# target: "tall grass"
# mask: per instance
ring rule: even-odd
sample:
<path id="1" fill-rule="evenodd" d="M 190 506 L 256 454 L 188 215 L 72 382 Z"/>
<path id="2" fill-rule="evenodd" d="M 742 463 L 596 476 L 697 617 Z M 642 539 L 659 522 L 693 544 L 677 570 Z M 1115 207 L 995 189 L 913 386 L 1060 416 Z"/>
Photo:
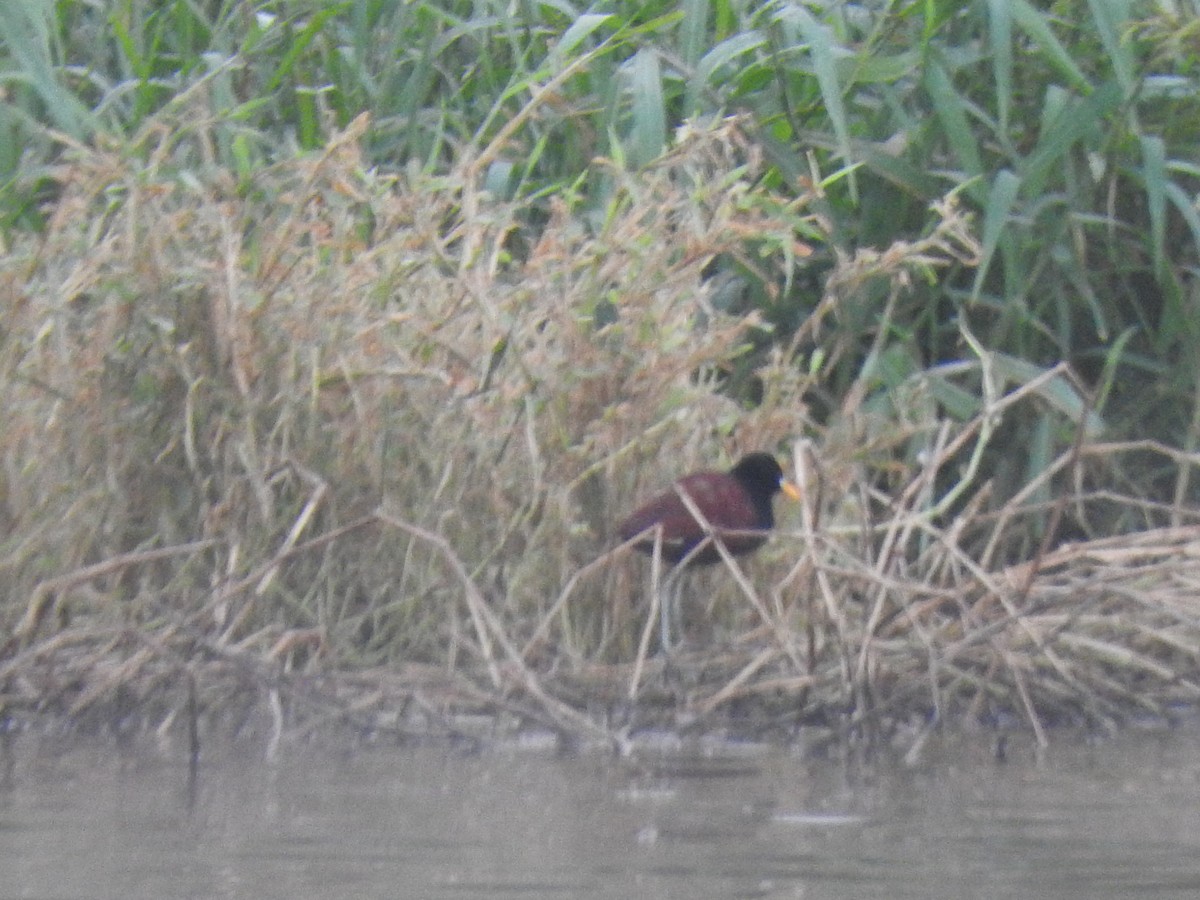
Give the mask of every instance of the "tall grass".
<path id="1" fill-rule="evenodd" d="M 715 175 L 753 161 L 735 124 L 712 136 L 698 135 L 654 178 L 617 177 L 606 223 L 596 236 L 575 225 L 565 205 L 518 273 L 503 264 L 518 208 L 471 199 L 472 184 L 374 175 L 363 165 L 354 131 L 318 155 L 263 173 L 244 197 L 219 170 L 207 182 L 181 177 L 153 151 L 146 158 L 79 152 L 60 168 L 61 198 L 43 236 L 18 241 L 6 263 L 5 448 L 6 570 L 13 580 L 5 621 L 27 640 L 51 608 L 75 609 L 74 581 L 37 591 L 46 576 L 79 569 L 109 586 L 86 610 L 115 626 L 182 615 L 189 628 L 218 629 L 217 646 L 243 648 L 278 641 L 280 627 L 321 628 L 331 660 L 354 666 L 396 658 L 444 663 L 462 586 L 448 574 L 436 548 L 391 529 L 369 528 L 289 556 L 295 547 L 380 509 L 448 543 L 473 583 L 495 586 L 495 600 L 519 617 L 536 618 L 571 574 L 605 546 L 614 514 L 632 499 L 636 473 L 656 470 L 659 456 L 682 464 L 710 457 L 714 446 L 775 446 L 804 422 L 789 368 L 779 366 L 771 401 L 749 413 L 716 392 L 719 373 L 743 354 L 755 317 L 723 315 L 709 304 L 702 271 L 713 254 L 737 251 L 740 231 L 766 223 L 745 182 Z M 152 547 L 189 547 L 183 564 L 165 571 L 142 555 Z M 793 240 L 785 222 L 773 239 Z"/>
<path id="2" fill-rule="evenodd" d="M 1094 391 L 1098 410 L 1117 431 L 1195 445 L 1196 338 L 1188 272 L 1195 265 L 1200 216 L 1195 212 L 1194 63 L 1183 11 L 1125 3 L 1014 3 L 835 5 L 709 3 L 570 6 L 373 2 L 351 4 L 211 2 L 93 4 L 18 0 L 3 21 L 7 94 L 0 157 L 6 187 L 0 211 L 8 225 L 42 223 L 55 186 L 45 166 L 60 154 L 54 131 L 78 141 L 105 134 L 133 153 L 145 153 L 147 133 L 179 115 L 208 121 L 210 141 L 177 166 L 220 166 L 249 190 L 257 173 L 300 151 L 314 151 L 366 111 L 365 163 L 394 171 L 446 172 L 474 157 L 480 182 L 499 197 L 536 199 L 511 250 L 520 255 L 549 222 L 549 198 L 565 192 L 583 223 L 603 217 L 614 173 L 591 162 L 605 156 L 633 168 L 653 164 L 686 119 L 745 112 L 745 132 L 765 155 L 764 183 L 784 200 L 817 185 L 827 234 L 808 234 L 812 255 L 782 283 L 746 259 L 720 259 L 734 298 L 764 312 L 783 343 L 815 310 L 822 281 L 835 257 L 929 233 L 931 202 L 953 190 L 980 215 L 981 262 L 917 281 L 903 302 L 888 308 L 885 289 L 867 290 L 852 314 L 829 319 L 822 343 L 863 349 L 883 329 L 893 358 L 913 372 L 962 358 L 958 323 L 966 320 L 983 345 L 1044 368 L 1068 360 Z M 1005 479 L 1009 492 L 1044 469 L 1054 448 L 1049 445 Z M 860 381 L 866 355 L 839 352 L 838 390 Z M 1054 428 L 1042 415 L 1012 425 L 1029 444 Z M 1189 497 L 1189 484 L 1165 489 Z"/>
<path id="3" fill-rule="evenodd" d="M 515 666 L 528 696 L 547 698 L 530 680 L 540 651 L 582 667 L 641 659 L 633 574 L 603 554 L 614 515 L 680 469 L 815 438 L 828 490 L 812 504 L 801 562 L 780 550 L 781 583 L 824 601 L 808 610 L 783 593 L 749 604 L 774 622 L 781 677 L 830 681 L 839 671 L 860 709 L 881 689 L 872 653 L 900 583 L 966 591 L 956 614 L 913 632 L 938 662 L 955 627 L 1009 628 L 1023 615 L 995 571 L 1048 558 L 1062 542 L 1191 526 L 1198 398 L 1193 272 L 1197 248 L 1194 31 L 1169 8 L 1128 3 L 831 5 L 706 3 L 543 6 L 480 3 L 12 2 L 0 20 L 0 214 L 6 246 L 0 383 L 6 420 L 0 539 L 12 600 L 0 613 L 23 665 L 56 625 L 160 626 L 215 653 L 303 668 L 316 658 L 343 667 L 426 665 L 503 685 Z M 1004 646 L 949 680 L 1031 712 L 1042 702 Z M 710 617 L 730 633 L 745 628 L 745 593 L 719 578 Z M 812 542 L 851 523 L 862 535 L 822 557 Z M 850 558 L 869 567 L 841 584 L 829 580 Z M 857 595 L 873 597 L 861 622 L 841 609 Z M 807 656 L 783 638 L 806 628 Z M 985 616 L 1003 594 L 1004 626 Z M 996 665 L 1014 678 L 995 688 Z"/>

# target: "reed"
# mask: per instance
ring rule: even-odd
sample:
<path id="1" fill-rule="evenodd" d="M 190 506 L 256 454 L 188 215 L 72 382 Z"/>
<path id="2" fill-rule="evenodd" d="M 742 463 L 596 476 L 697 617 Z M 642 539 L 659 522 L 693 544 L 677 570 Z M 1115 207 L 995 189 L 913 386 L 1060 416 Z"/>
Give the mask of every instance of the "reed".
<path id="1" fill-rule="evenodd" d="M 1068 366 L 1033 371 L 972 344 L 958 365 L 908 375 L 882 393 L 870 366 L 827 420 L 816 421 L 804 399 L 826 390 L 831 358 L 778 348 L 757 368 L 759 403 L 746 407 L 727 396 L 726 381 L 764 326 L 760 315 L 716 307 L 707 261 L 785 242 L 793 250 L 752 260 L 783 277 L 805 255 L 794 222 L 819 231 L 811 194 L 778 206 L 755 180 L 763 160 L 736 118 L 686 137 L 656 168 L 636 177 L 616 171 L 605 222 L 585 230 L 565 203 L 522 259 L 508 250 L 522 207 L 481 193 L 468 168 L 453 178 L 384 177 L 362 164 L 362 122 L 316 155 L 265 172 L 252 190 L 239 191 L 216 169 L 208 180 L 182 177 L 169 163 L 179 132 L 141 157 L 77 149 L 58 171 L 62 196 L 43 236 L 14 242 L 2 272 L 7 304 L 3 396 L 6 597 L 0 617 L 10 634 L 0 665 L 6 716 L 55 711 L 94 725 L 130 720 L 167 729 L 191 708 L 207 723 L 293 736 L 341 722 L 408 733 L 458 729 L 467 714 L 616 742 L 632 728 L 668 722 L 775 733 L 816 721 L 850 729 L 894 727 L 914 716 L 1022 721 L 1041 736 L 1048 722 L 1117 720 L 1196 699 L 1189 669 L 1200 623 L 1189 611 L 1196 515 L 1118 486 L 1148 460 L 1178 472 L 1196 457 L 1155 443 L 1109 443 Z M 616 545 L 611 524 L 640 496 L 682 470 L 750 447 L 791 447 L 807 499 L 754 561 L 696 580 L 685 607 L 705 633 L 665 669 L 638 641 L 647 618 L 644 561 Z M 900 300 L 914 274 L 978 258 L 971 220 L 948 201 L 928 238 L 840 260 L 811 325 L 814 337 L 868 286 L 883 285 Z M 1033 404 L 1079 436 L 1022 492 L 997 502 L 980 461 L 1006 451 L 1004 422 Z M 984 398 L 973 413 L 952 416 L 954 392 Z"/>

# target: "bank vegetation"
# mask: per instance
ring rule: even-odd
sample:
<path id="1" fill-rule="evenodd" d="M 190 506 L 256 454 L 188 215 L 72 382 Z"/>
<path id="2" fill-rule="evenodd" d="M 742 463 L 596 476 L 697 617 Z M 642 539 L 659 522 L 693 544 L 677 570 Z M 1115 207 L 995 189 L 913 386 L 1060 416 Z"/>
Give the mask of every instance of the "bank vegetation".
<path id="1" fill-rule="evenodd" d="M 1027 730 L 1043 743 L 1054 724 L 1110 725 L 1191 715 L 1200 693 L 1198 434 L 1196 34 L 1181 11 L 1143 4 L 678 4 L 503 10 L 485 5 L 224 3 L 15 4 L 6 28 L 0 339 L 0 714 L 11 724 L 51 715 L 87 728 L 260 734 L 270 742 L 348 726 L 373 735 L 503 734 L 530 728 L 619 745 L 645 728 L 850 741 L 965 722 Z M 776 450 L 805 491 L 759 555 L 685 578 L 686 641 L 670 658 L 657 651 L 653 618 L 658 571 L 614 537 L 621 514 L 689 468 L 723 466 L 750 449 Z"/>

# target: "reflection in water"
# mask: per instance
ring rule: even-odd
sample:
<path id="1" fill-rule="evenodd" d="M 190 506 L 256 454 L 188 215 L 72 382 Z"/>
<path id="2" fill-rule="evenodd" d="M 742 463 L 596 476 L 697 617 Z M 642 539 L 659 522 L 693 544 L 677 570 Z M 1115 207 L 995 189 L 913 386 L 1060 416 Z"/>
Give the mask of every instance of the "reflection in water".
<path id="1" fill-rule="evenodd" d="M 203 762 L 192 808 L 188 804 L 188 766 L 153 754 L 121 757 L 111 746 L 40 755 L 30 739 L 15 742 L 12 775 L 0 792 L 0 869 L 5 897 L 120 898 L 222 897 L 603 898 L 1007 898 L 1200 897 L 1200 737 L 1175 731 L 1088 745 L 1060 735 L 1045 760 L 1035 764 L 1021 738 L 1013 738 L 1011 761 L 1000 766 L 985 750 L 934 740 L 919 767 L 807 762 L 784 750 L 724 748 L 722 752 L 622 761 L 596 755 L 562 759 L 513 749 L 464 758 L 439 749 L 371 749 L 341 754 L 301 751 L 273 766 L 237 756 Z"/>

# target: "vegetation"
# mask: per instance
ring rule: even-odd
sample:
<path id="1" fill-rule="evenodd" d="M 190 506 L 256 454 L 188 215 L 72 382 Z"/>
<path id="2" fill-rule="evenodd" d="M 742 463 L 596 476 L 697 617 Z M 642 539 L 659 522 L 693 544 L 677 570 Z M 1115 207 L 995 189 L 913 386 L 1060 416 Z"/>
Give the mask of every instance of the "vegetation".
<path id="1" fill-rule="evenodd" d="M 1200 621 L 1189 609 L 1198 523 L 1200 316 L 1196 299 L 1200 27 L 1190 2 L 597 3 L 312 2 L 15 0 L 0 19 L 0 292 L 0 395 L 6 427 L 0 440 L 1 716 L 43 709 L 105 724 L 135 709 L 146 722 L 265 717 L 277 732 L 348 718 L 369 728 L 430 729 L 477 708 L 607 740 L 660 721 L 784 731 L 811 722 L 872 734 L 913 715 L 1023 721 L 1040 737 L 1050 721 L 1108 722 L 1196 703 Z M 809 490 L 769 550 L 740 570 L 695 579 L 687 607 L 708 631 L 667 670 L 651 651 L 645 566 L 613 543 L 612 524 L 640 496 L 695 465 L 719 465 L 753 447 L 790 452 Z"/>

